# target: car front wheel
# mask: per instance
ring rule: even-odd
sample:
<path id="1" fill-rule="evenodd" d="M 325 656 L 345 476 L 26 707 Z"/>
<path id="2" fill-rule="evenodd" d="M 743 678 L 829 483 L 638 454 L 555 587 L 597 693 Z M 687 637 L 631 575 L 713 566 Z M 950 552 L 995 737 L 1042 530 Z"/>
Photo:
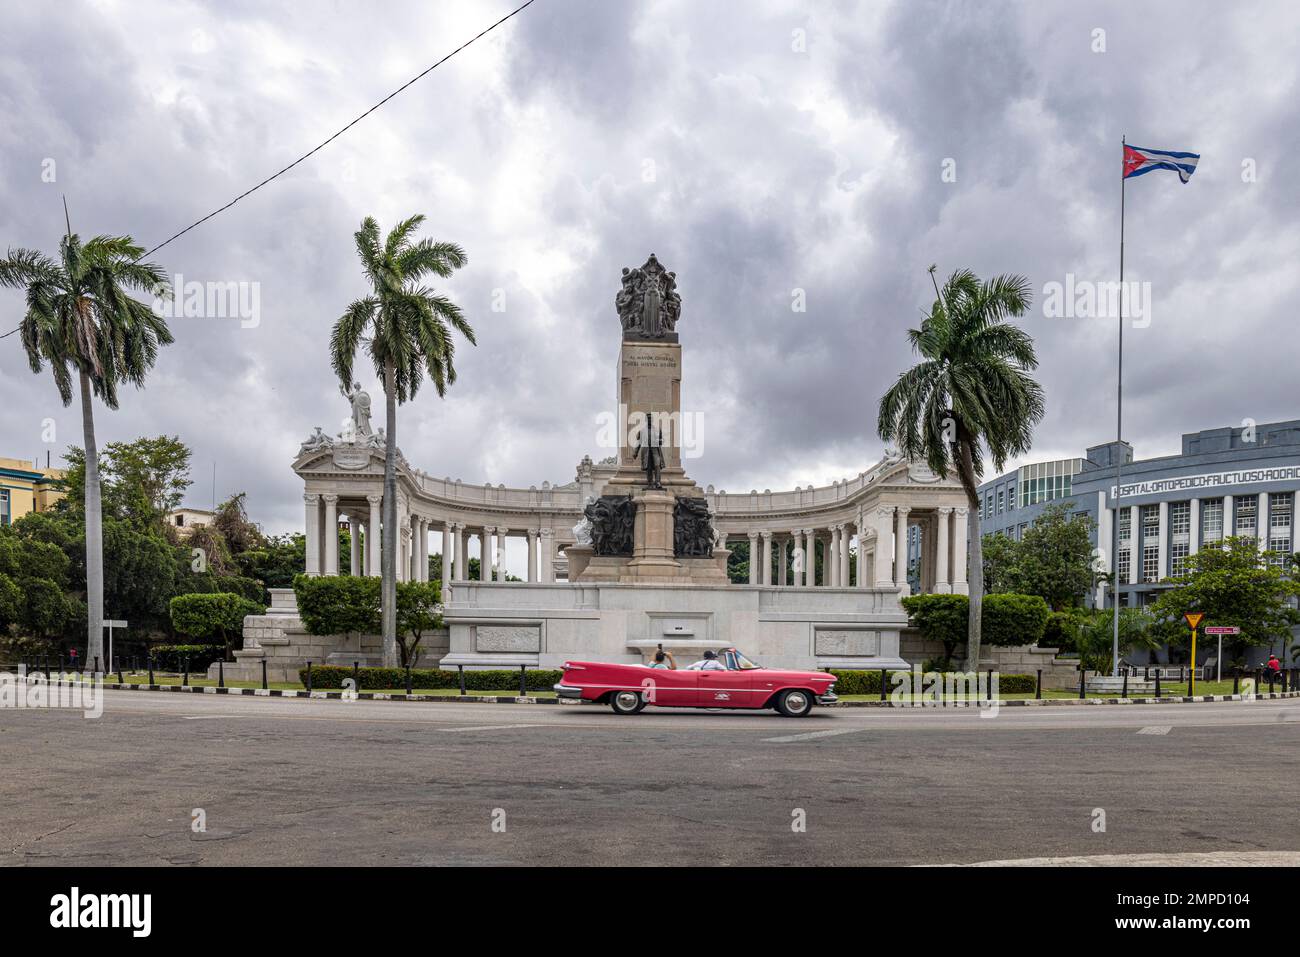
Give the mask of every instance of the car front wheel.
<path id="1" fill-rule="evenodd" d="M 609 700 L 610 705 L 615 714 L 630 715 L 638 713 L 645 706 L 640 693 L 632 691 L 619 691 L 612 694 Z"/>
<path id="2" fill-rule="evenodd" d="M 790 689 L 780 693 L 776 701 L 776 708 L 783 715 L 789 717 L 802 717 L 807 715 L 812 709 L 814 701 L 810 692 L 798 689 Z"/>

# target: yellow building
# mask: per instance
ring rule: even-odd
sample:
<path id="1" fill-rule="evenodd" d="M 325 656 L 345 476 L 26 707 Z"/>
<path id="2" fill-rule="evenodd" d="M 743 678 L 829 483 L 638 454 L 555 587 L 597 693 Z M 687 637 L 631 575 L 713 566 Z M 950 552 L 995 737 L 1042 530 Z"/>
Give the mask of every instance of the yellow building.
<path id="1" fill-rule="evenodd" d="M 46 511 L 65 495 L 55 484 L 64 477 L 64 471 L 60 469 L 41 468 L 31 461 L 0 457 L 0 525 L 7 525 L 18 518 L 36 511 Z"/>

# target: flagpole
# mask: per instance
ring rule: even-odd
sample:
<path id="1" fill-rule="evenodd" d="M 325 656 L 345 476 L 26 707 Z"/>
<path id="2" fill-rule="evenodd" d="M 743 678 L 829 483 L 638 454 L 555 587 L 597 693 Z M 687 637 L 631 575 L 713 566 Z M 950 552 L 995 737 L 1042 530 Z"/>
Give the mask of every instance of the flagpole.
<path id="1" fill-rule="evenodd" d="M 1116 478 L 1115 483 L 1111 570 L 1112 574 L 1113 638 L 1112 676 L 1119 676 L 1119 566 L 1118 559 L 1122 478 L 1122 395 L 1123 335 L 1126 295 L 1124 281 L 1124 231 L 1126 178 L 1124 164 L 1126 157 L 1126 136 L 1122 136 L 1121 189 L 1121 218 L 1119 266 L 1120 300 L 1118 336 Z M 1130 536 L 1135 536 L 1138 532 L 1130 521 Z"/>

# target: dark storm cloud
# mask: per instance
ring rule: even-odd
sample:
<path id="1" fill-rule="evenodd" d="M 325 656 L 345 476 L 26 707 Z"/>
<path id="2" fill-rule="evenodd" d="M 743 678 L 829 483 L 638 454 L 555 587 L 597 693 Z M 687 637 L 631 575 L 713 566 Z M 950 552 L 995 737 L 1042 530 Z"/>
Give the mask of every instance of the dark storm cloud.
<path id="1" fill-rule="evenodd" d="M 582 454 L 598 456 L 596 415 L 613 405 L 618 272 L 655 252 L 680 278 L 687 407 L 705 415 L 704 456 L 687 464 L 697 481 L 734 491 L 823 483 L 867 468 L 882 451 L 874 431 L 877 398 L 911 360 L 904 335 L 933 297 L 925 267 L 1027 274 L 1040 300 L 1044 282 L 1116 278 L 1120 139 L 1206 154 L 1190 186 L 1157 174 L 1129 185 L 1129 277 L 1152 282 L 1154 321 L 1128 333 L 1127 432 L 1142 454 L 1172 451 L 1182 430 L 1293 416 L 1296 189 L 1285 165 L 1300 146 L 1294 117 L 1296 13 L 1289 6 L 993 4 L 621 3 L 540 0 L 496 34 L 460 55 L 293 172 L 157 254 L 160 262 L 189 279 L 258 283 L 261 322 L 181 318 L 148 388 L 98 416 L 101 441 L 175 432 L 195 448 L 195 505 L 208 503 L 211 463 L 218 462 L 217 497 L 247 489 L 254 516 L 275 531 L 301 526 L 299 488 L 287 463 L 314 424 L 335 431 L 346 410 L 327 364 L 328 329 L 349 300 L 365 292 L 351 239 L 362 217 L 374 214 L 384 228 L 416 211 L 430 215 L 425 234 L 463 243 L 471 264 L 443 286 L 467 310 L 481 344 L 457 350 L 458 381 L 441 402 L 429 388 L 400 412 L 399 439 L 409 459 L 434 475 L 523 485 L 569 481 Z M 187 6 L 100 3 L 55 12 L 7 3 L 0 66 L 1 239 L 5 245 L 56 246 L 65 191 L 80 232 L 127 232 L 153 244 L 273 171 L 510 8 L 505 4 L 418 4 L 379 20 L 365 4 L 334 3 L 312 18 L 254 4 Z M 1033 457 L 1072 455 L 1113 435 L 1114 322 L 1045 318 L 1038 303 L 1024 322 L 1037 338 L 1049 408 Z M 48 376 L 31 376 L 12 337 L 0 343 L 0 454 L 36 455 L 44 416 L 59 423 L 57 450 L 81 440 L 76 416 L 60 407 Z M 18 296 L 2 293 L 7 328 L 20 317 Z M 58 160 L 58 182 L 41 182 L 41 161 Z M 1257 161 L 1258 182 L 1242 182 L 1241 162 Z M 944 159 L 956 161 L 956 183 L 940 180 Z M 1106 53 L 1093 52 L 1093 30 L 1105 29 Z"/>

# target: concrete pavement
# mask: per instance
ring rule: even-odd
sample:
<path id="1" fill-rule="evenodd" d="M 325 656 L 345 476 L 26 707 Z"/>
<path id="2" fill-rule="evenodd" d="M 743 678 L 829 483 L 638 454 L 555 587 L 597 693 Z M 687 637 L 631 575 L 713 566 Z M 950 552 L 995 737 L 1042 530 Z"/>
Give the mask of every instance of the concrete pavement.
<path id="1" fill-rule="evenodd" d="M 588 864 L 942 864 L 1105 855 L 1249 854 L 1300 851 L 1300 823 L 1291 811 L 1300 758 L 1296 700 L 1100 708 L 1004 709 L 991 720 L 976 710 L 820 710 L 800 721 L 770 714 L 651 710 L 630 718 L 596 708 L 358 702 L 107 692 L 104 717 L 90 721 L 70 711 L 0 710 L 0 862 L 8 864 Z M 207 830 L 191 825 L 198 808 Z"/>

